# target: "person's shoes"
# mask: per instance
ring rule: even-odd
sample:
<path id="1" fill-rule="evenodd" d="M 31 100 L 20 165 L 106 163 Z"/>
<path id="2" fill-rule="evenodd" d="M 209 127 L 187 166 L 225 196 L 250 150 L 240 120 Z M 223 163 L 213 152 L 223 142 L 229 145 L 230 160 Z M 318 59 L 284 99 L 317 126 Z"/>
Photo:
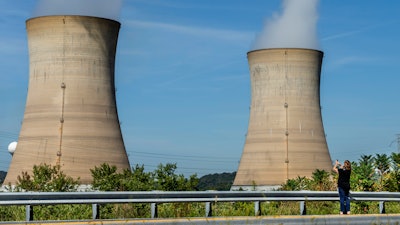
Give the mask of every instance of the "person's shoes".
<path id="1" fill-rule="evenodd" d="M 350 211 L 347 211 L 348 216 L 350 213 L 351 215 Z"/>
<path id="2" fill-rule="evenodd" d="M 343 212 L 340 212 L 340 215 L 343 215 Z"/>

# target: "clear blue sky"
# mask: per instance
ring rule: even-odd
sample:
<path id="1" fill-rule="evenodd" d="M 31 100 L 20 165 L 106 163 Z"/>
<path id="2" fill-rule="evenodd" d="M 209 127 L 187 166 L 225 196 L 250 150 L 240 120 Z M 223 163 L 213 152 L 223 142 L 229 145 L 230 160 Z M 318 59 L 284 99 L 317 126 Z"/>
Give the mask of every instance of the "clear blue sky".
<path id="1" fill-rule="evenodd" d="M 243 148 L 249 115 L 250 95 L 250 83 L 246 54 L 250 49 L 256 35 L 261 32 L 266 20 L 281 11 L 281 0 L 200 0 L 124 0 L 119 18 L 122 25 L 120 33 L 116 65 L 116 81 L 118 109 L 125 143 L 131 165 L 143 164 L 147 170 L 154 170 L 159 163 L 177 163 L 179 173 L 204 175 L 204 174 L 236 171 Z M 362 154 L 389 154 L 397 149 L 396 134 L 400 134 L 400 73 L 400 18 L 398 1 L 386 1 L 382 3 L 370 0 L 335 1 L 321 0 L 318 7 L 317 33 L 321 50 L 325 53 L 321 77 L 321 101 L 324 125 L 330 152 L 333 160 L 358 160 Z M 0 170 L 7 170 L 11 157 L 7 151 L 8 143 L 17 140 L 23 116 L 28 83 L 28 55 L 25 20 L 32 16 L 37 2 L 32 0 L 0 1 L 0 95 L 2 106 L 0 110 Z"/>

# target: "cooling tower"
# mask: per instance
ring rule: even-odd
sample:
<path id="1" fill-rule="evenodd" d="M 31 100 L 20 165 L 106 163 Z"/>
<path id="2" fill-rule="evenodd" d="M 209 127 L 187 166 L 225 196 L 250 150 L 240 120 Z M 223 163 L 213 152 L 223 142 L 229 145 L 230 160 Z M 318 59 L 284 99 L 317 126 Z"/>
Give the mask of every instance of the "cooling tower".
<path id="1" fill-rule="evenodd" d="M 26 23 L 28 39 L 30 66 L 28 89 L 25 112 L 16 150 L 13 156 L 4 184 L 15 184 L 17 177 L 23 171 L 31 172 L 34 165 L 46 164 L 51 165 L 60 165 L 62 170 L 65 174 L 74 178 L 80 177 L 81 184 L 90 184 L 92 179 L 90 170 L 103 163 L 114 165 L 121 169 L 129 169 L 130 167 L 123 141 L 116 106 L 114 75 L 115 56 L 120 23 L 109 19 L 81 16 L 47 16 L 29 19 Z"/>
<path id="2" fill-rule="evenodd" d="M 256 187 L 259 189 L 275 187 L 283 184 L 286 180 L 302 176 L 310 177 L 316 169 L 330 171 L 332 164 L 326 141 L 321 115 L 320 100 L 320 76 L 323 52 L 316 50 L 287 48 L 289 49 L 265 49 L 248 52 L 248 58 L 251 80 L 251 105 L 249 121 L 245 144 L 237 173 L 233 184 L 232 189 L 247 189 Z"/>

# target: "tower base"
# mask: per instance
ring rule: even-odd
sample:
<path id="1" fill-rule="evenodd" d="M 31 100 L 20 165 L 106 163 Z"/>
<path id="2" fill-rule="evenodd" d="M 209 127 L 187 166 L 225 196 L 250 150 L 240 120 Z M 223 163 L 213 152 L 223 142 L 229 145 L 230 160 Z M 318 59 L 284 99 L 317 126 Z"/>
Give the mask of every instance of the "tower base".
<path id="1" fill-rule="evenodd" d="M 230 190 L 231 191 L 275 191 L 282 187 L 280 185 L 262 186 L 255 186 L 237 185 L 233 185 Z"/>

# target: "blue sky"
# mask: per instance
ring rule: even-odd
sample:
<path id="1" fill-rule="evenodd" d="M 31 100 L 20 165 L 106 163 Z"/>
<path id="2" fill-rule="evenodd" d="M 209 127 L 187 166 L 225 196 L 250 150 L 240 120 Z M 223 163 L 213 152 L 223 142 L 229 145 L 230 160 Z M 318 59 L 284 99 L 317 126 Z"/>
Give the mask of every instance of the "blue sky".
<path id="1" fill-rule="evenodd" d="M 243 148 L 249 115 L 250 95 L 250 83 L 246 54 L 251 48 L 257 34 L 261 32 L 266 21 L 282 11 L 281 1 L 277 0 L 200 0 L 124 0 L 119 19 L 122 25 L 119 38 L 116 66 L 117 103 L 125 143 L 131 165 L 143 164 L 147 170 L 154 170 L 159 163 L 177 163 L 179 173 L 204 175 L 204 174 L 236 171 Z M 346 160 L 358 160 L 362 154 L 389 154 L 397 149 L 397 136 L 400 132 L 400 91 L 398 87 L 400 83 L 400 16 L 398 12 L 400 1 L 387 1 L 383 4 L 370 0 L 335 1 L 321 0 L 318 6 L 317 34 L 320 48 L 325 53 L 321 77 L 321 100 L 323 119 L 328 144 L 332 159 Z M 25 21 L 34 14 L 37 1 L 29 0 L 0 1 L 0 95 L 2 106 L 0 110 L 0 170 L 7 170 L 11 157 L 7 151 L 8 143 L 17 140 L 23 116 L 28 83 L 28 54 Z"/>

